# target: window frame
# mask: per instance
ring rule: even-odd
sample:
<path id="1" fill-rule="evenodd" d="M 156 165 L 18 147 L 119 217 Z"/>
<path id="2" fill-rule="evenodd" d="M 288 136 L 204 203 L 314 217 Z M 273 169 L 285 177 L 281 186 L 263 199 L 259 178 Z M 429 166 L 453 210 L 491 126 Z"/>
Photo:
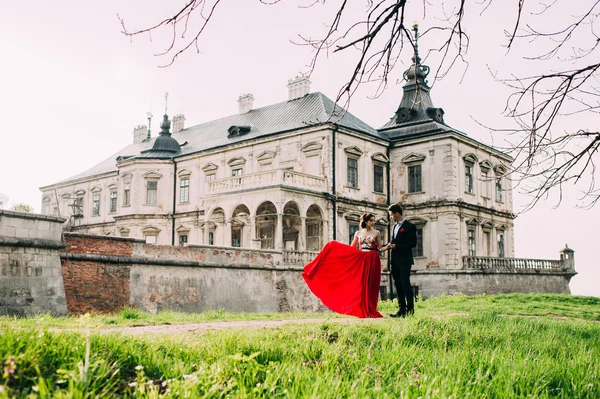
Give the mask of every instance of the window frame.
<path id="1" fill-rule="evenodd" d="M 148 205 L 158 205 L 158 180 L 146 180 L 146 200 L 145 204 Z M 150 201 L 150 195 L 152 191 L 154 193 L 152 198 L 154 202 Z M 150 185 L 154 184 L 155 186 L 151 188 Z"/>
<path id="2" fill-rule="evenodd" d="M 474 194 L 474 164 L 469 163 L 465 163 L 465 192 L 470 194 Z"/>
<path id="3" fill-rule="evenodd" d="M 180 194 L 179 199 L 181 204 L 189 203 L 190 201 L 190 178 L 188 176 L 180 178 Z"/>
<path id="4" fill-rule="evenodd" d="M 423 184 L 422 167 L 422 163 L 416 164 L 408 165 L 407 170 L 407 193 L 411 194 L 414 193 L 423 193 Z M 415 187 L 416 183 L 416 177 L 414 177 L 414 173 L 410 174 L 412 170 L 419 170 L 418 177 L 418 187 Z"/>
<path id="5" fill-rule="evenodd" d="M 117 209 L 118 193 L 116 189 L 115 190 L 111 190 L 109 193 L 109 213 L 117 213 Z"/>
<path id="6" fill-rule="evenodd" d="M 385 169 L 383 165 L 374 162 L 373 167 L 373 190 L 374 192 L 383 194 L 385 189 Z M 377 169 L 380 168 L 381 170 L 380 181 L 380 185 L 381 189 L 379 191 L 378 188 L 378 180 Z"/>
<path id="7" fill-rule="evenodd" d="M 347 186 L 351 188 L 358 188 L 359 175 L 358 166 L 358 158 L 353 156 L 347 156 Z M 354 176 L 355 181 L 351 183 L 351 170 L 353 170 Z M 354 162 L 354 166 L 351 167 L 351 160 L 353 164 Z"/>
<path id="8" fill-rule="evenodd" d="M 100 216 L 101 197 L 99 193 L 93 193 L 92 196 L 92 217 L 96 217 Z"/>

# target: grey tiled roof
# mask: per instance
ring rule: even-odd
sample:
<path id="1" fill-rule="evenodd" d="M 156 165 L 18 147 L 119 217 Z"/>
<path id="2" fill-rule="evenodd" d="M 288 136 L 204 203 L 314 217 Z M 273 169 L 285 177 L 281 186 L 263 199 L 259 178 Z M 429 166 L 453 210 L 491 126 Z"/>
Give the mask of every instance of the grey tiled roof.
<path id="1" fill-rule="evenodd" d="M 201 124 L 184 129 L 172 135 L 180 144 L 187 143 L 181 147 L 180 156 L 225 146 L 233 143 L 240 142 L 274 134 L 329 122 L 363 133 L 369 136 L 387 140 L 386 136 L 348 112 L 345 112 L 331 100 L 321 93 L 317 92 L 308 94 L 300 98 L 255 109 L 243 114 L 237 114 Z M 143 150 L 151 149 L 156 137 L 141 143 L 129 145 L 100 163 L 84 172 L 54 184 L 64 183 L 117 170 L 116 161 L 117 156 L 131 156 L 140 157 Z M 249 133 L 232 138 L 228 138 L 228 129 L 232 126 L 245 126 L 253 127 Z"/>

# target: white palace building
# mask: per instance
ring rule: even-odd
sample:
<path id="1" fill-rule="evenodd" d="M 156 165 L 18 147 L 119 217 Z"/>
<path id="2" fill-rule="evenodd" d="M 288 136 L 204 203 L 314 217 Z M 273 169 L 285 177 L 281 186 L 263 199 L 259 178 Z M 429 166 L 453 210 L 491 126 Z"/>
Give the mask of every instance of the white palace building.
<path id="1" fill-rule="evenodd" d="M 132 143 L 96 166 L 66 180 L 42 187 L 42 213 L 67 218 L 65 229 L 74 232 L 145 239 L 146 243 L 164 245 L 201 245 L 282 251 L 285 263 L 300 265 L 309 261 L 328 240 L 349 242 L 359 227 L 359 216 L 367 211 L 376 215 L 376 225 L 386 243 L 389 237 L 387 208 L 390 204 L 401 203 L 409 220 L 418 227 L 418 245 L 415 249 L 415 287 L 425 296 L 446 292 L 495 292 L 494 285 L 502 285 L 510 291 L 524 291 L 532 284 L 522 276 L 541 271 L 545 279 L 537 291 L 568 292 L 568 282 L 575 270 L 561 261 L 514 259 L 514 226 L 513 199 L 509 169 L 511 157 L 445 124 L 443 109 L 434 107 L 426 80 L 429 70 L 415 53 L 412 66 L 405 72 L 404 94 L 395 115 L 378 130 L 338 107 L 322 93 L 310 91 L 309 78 L 299 77 L 288 83 L 289 95 L 286 101 L 255 109 L 252 94 L 239 97 L 239 113 L 186 128 L 183 115 L 163 119 L 159 137 L 151 137 L 147 125 L 134 128 Z M 382 294 L 387 295 L 387 276 L 382 285 Z M 387 267 L 386 254 L 382 254 L 382 266 Z M 567 258 L 572 259 L 572 252 L 567 248 Z"/>

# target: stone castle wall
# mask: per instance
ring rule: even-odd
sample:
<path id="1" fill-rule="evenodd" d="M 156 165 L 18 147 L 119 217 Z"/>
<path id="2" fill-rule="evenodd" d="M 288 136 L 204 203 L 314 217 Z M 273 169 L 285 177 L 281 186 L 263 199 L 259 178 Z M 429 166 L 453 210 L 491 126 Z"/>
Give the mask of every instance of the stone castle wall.
<path id="1" fill-rule="evenodd" d="M 63 219 L 49 216 L 0 210 L 0 315 L 28 315 L 49 312 L 56 315 L 67 315 L 67 309 L 59 254 L 59 250 L 64 247 L 61 237 Z"/>
<path id="2" fill-rule="evenodd" d="M 140 240 L 65 233 L 65 251 L 62 255 L 62 267 L 69 314 L 79 314 L 92 311 L 101 312 L 116 312 L 129 305 L 153 313 L 166 310 L 193 312 L 220 309 L 236 312 L 320 311 L 325 309 L 308 289 L 301 276 L 301 268 L 291 268 L 283 265 L 281 252 L 275 251 L 202 246 L 164 246 L 148 245 Z"/>

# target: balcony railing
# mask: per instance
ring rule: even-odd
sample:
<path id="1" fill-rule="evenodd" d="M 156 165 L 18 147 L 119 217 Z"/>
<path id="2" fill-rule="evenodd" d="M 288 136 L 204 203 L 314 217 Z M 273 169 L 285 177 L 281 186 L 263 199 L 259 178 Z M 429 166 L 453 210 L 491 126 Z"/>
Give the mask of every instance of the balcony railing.
<path id="1" fill-rule="evenodd" d="M 297 251 L 283 250 L 283 263 L 287 265 L 305 265 L 312 261 L 316 256 L 319 252 L 307 251 Z"/>
<path id="2" fill-rule="evenodd" d="M 251 188 L 257 188 L 270 186 L 278 184 L 285 184 L 293 186 L 318 191 L 327 191 L 326 180 L 323 178 L 293 171 L 283 170 L 273 170 L 262 172 L 226 178 L 207 182 L 206 190 L 207 195 L 217 194 Z"/>
<path id="3" fill-rule="evenodd" d="M 525 270 L 540 270 L 559 271 L 568 270 L 569 268 L 567 264 L 560 260 L 527 259 L 519 258 L 504 258 L 490 257 L 468 256 L 463 256 L 463 268 L 466 269 L 491 270 L 512 271 Z"/>

